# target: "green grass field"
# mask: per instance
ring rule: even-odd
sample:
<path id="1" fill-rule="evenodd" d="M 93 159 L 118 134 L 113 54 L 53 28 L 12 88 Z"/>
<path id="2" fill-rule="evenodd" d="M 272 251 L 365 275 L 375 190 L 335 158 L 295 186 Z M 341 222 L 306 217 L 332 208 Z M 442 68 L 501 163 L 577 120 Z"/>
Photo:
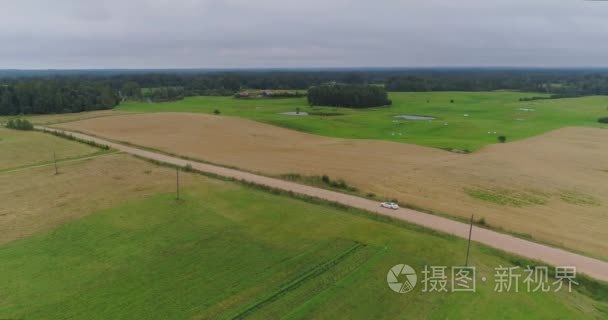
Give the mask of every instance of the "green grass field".
<path id="1" fill-rule="evenodd" d="M 106 210 L 69 223 L 53 231 L 0 246 L 0 318 L 47 319 L 235 319 L 305 319 L 465 319 L 605 319 L 608 314 L 606 287 L 580 287 L 576 292 L 542 293 L 495 293 L 493 280 L 484 283 L 478 280 L 477 293 L 423 293 L 421 284 L 412 292 L 400 295 L 389 290 L 386 280 L 388 270 L 396 264 L 407 263 L 420 272 L 424 265 L 460 265 L 464 260 L 466 241 L 369 216 L 357 211 L 346 211 L 282 196 L 228 182 L 210 181 L 200 176 L 200 181 L 184 191 L 183 200 L 176 203 L 173 194 L 161 194 Z M 485 276 L 492 280 L 495 267 L 512 265 L 516 260 L 475 244 L 472 248 L 472 264 L 478 267 L 478 278 Z"/>
<path id="2" fill-rule="evenodd" d="M 198 112 L 212 114 L 217 108 L 222 115 L 237 116 L 310 133 L 343 138 L 376 139 L 416 144 L 433 147 L 474 151 L 488 144 L 497 143 L 497 136 L 504 135 L 511 141 L 529 137 L 567 126 L 600 126 L 596 120 L 602 116 L 608 116 L 608 97 L 600 96 L 566 99 L 519 102 L 522 97 L 543 96 L 537 93 L 499 92 L 434 92 L 430 93 L 390 93 L 394 106 L 361 110 L 338 108 L 309 108 L 305 98 L 289 99 L 236 99 L 232 97 L 192 97 L 176 102 L 151 104 L 130 102 L 120 105 L 116 110 L 139 112 Z M 438 118 L 432 121 L 416 121 L 396 119 L 396 115 L 423 115 Z M 342 115 L 331 115 L 289 116 L 280 113 L 294 111 L 299 107 L 302 112 L 337 113 Z M 523 111 L 519 109 L 532 109 L 535 111 Z"/>

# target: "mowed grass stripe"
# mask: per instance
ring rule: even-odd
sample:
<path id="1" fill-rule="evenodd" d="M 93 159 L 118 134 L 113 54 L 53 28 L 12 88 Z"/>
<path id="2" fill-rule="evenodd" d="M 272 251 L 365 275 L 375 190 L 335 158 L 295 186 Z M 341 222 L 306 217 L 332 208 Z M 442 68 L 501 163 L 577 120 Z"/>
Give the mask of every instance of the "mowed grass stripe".
<path id="1" fill-rule="evenodd" d="M 247 317 L 253 313 L 269 304 L 274 302 L 305 284 L 305 282 L 310 281 L 317 277 L 319 277 L 324 273 L 329 271 L 329 269 L 336 267 L 358 251 L 359 250 L 365 247 L 365 245 L 360 243 L 355 243 L 353 246 L 342 252 L 328 261 L 324 262 L 305 272 L 297 278 L 284 285 L 276 291 L 254 303 L 246 307 L 246 308 L 235 315 L 228 318 L 229 319 L 242 319 Z"/>

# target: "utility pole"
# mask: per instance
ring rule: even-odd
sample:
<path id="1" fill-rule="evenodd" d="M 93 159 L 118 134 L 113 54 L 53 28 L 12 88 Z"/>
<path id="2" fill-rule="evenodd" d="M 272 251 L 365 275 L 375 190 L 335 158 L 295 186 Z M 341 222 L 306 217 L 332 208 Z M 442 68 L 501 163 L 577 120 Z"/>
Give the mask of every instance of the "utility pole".
<path id="1" fill-rule="evenodd" d="M 176 200 L 180 200 L 180 193 L 179 176 L 179 168 L 176 168 Z"/>
<path id="2" fill-rule="evenodd" d="M 470 222 L 470 226 L 468 240 L 467 250 L 465 262 L 465 266 L 468 266 L 469 255 L 470 251 L 471 239 L 472 234 L 473 222 L 474 217 L 472 214 Z"/>
<path id="3" fill-rule="evenodd" d="M 55 175 L 59 174 L 58 173 L 58 169 L 57 165 L 56 154 L 54 150 L 53 152 L 53 159 L 54 161 Z"/>

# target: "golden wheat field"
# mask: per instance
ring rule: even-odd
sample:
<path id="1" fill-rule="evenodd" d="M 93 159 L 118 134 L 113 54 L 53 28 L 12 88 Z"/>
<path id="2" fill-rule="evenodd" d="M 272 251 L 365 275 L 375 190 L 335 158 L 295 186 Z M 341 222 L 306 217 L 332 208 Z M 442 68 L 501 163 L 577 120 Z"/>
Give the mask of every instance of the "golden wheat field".
<path id="1" fill-rule="evenodd" d="M 302 133 L 237 118 L 180 113 L 155 113 L 103 117 L 56 125 L 62 128 L 79 131 L 215 163 L 270 175 L 281 175 L 293 173 L 304 175 L 327 175 L 334 179 L 343 179 L 363 193 L 374 193 L 379 200 L 394 198 L 402 203 L 466 220 L 473 214 L 476 220 L 495 228 L 531 237 L 536 240 L 603 258 L 608 260 L 608 186 L 605 182 L 608 177 L 608 150 L 604 147 L 608 137 L 608 130 L 596 128 L 566 128 L 525 140 L 506 144 L 492 145 L 472 154 L 458 154 L 426 147 L 380 141 L 336 139 Z"/>

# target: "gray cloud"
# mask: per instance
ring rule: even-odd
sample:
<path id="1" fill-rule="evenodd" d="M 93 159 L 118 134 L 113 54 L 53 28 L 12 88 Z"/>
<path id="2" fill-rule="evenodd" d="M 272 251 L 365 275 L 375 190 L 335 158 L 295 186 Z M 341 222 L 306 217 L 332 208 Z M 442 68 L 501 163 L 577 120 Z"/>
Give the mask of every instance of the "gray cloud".
<path id="1" fill-rule="evenodd" d="M 400 0 L 361 1 L 357 0 L 308 1 L 278 0 L 128 0 L 83 1 L 79 0 L 21 0 L 3 3 L 0 15 L 0 68 L 89 68 L 122 67 L 130 68 L 163 67 L 330 67 L 365 66 L 608 66 L 608 2 L 594 2 L 579 0 Z"/>

